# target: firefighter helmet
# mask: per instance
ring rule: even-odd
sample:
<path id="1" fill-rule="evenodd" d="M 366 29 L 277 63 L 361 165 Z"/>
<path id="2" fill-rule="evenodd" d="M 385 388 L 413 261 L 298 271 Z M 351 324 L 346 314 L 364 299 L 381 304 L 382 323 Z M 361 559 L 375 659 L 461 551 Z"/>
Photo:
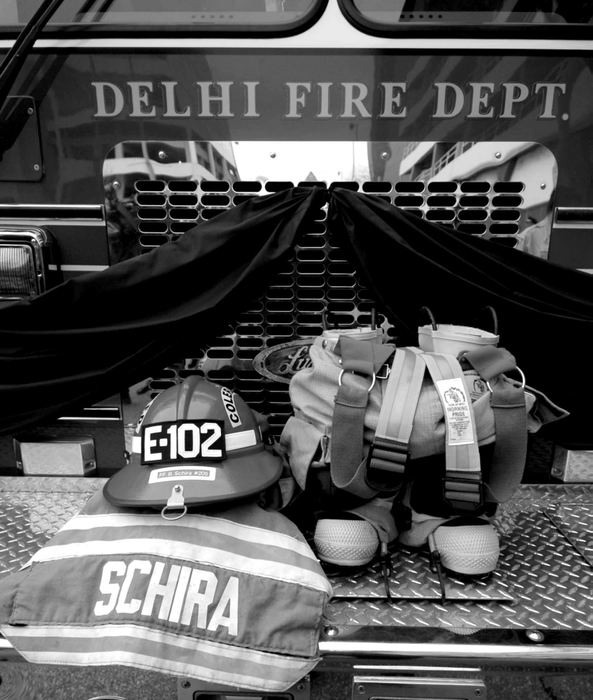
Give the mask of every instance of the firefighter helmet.
<path id="1" fill-rule="evenodd" d="M 108 480 L 104 487 L 104 495 L 112 505 L 128 507 L 160 507 L 164 517 L 173 518 L 184 514 L 189 506 L 203 506 L 241 499 L 256 495 L 278 480 L 282 469 L 282 461 L 265 444 L 262 434 L 262 422 L 240 396 L 229 389 L 197 376 L 193 376 L 163 391 L 147 405 L 139 419 L 134 435 L 130 462 Z"/>

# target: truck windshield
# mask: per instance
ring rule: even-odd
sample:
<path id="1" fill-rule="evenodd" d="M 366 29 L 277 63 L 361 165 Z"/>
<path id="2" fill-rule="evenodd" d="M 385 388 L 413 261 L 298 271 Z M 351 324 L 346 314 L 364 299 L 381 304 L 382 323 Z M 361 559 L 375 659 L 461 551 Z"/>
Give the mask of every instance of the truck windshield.
<path id="1" fill-rule="evenodd" d="M 593 0 L 344 0 L 344 4 L 353 4 L 356 13 L 370 22 L 387 26 L 405 24 L 468 25 L 489 24 L 590 24 L 593 16 Z"/>
<path id="2" fill-rule="evenodd" d="M 214 27 L 256 27 L 279 28 L 297 24 L 308 16 L 321 0 L 166 0 L 70 0 L 64 1 L 49 22 L 47 27 L 73 24 L 80 25 L 121 26 L 185 26 L 190 25 Z M 19 27 L 24 25 L 42 4 L 42 0 L 0 0 L 0 27 Z"/>

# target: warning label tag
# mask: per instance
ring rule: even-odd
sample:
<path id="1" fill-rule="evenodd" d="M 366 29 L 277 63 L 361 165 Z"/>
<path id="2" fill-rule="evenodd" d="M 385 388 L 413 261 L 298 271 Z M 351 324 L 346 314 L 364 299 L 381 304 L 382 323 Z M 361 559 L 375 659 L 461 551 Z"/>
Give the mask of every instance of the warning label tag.
<path id="1" fill-rule="evenodd" d="M 444 411 L 446 425 L 447 445 L 463 445 L 475 443 L 472 416 L 472 412 L 462 378 L 453 378 L 435 382 Z"/>

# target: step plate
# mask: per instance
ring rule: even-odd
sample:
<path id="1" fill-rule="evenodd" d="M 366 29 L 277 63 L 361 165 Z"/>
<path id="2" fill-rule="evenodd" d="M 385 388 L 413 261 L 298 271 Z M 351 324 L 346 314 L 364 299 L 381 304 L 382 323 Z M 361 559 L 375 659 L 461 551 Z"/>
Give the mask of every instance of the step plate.
<path id="1" fill-rule="evenodd" d="M 513 500 L 501 507 L 495 523 L 501 539 L 501 558 L 495 575 L 490 582 L 490 589 L 474 585 L 472 589 L 447 576 L 447 601 L 442 603 L 437 580 L 431 572 L 425 555 L 413 553 L 414 566 L 407 569 L 409 553 L 399 552 L 394 560 L 392 600 L 386 600 L 382 579 L 368 580 L 369 588 L 364 597 L 359 594 L 360 581 L 333 581 L 336 594 L 329 604 L 326 617 L 328 624 L 338 626 L 393 626 L 430 629 L 440 628 L 467 634 L 483 629 L 527 629 L 579 631 L 593 631 L 593 497 L 590 485 L 567 485 L 522 486 Z M 0 477 L 0 577 L 17 570 L 69 519 L 78 512 L 86 500 L 103 485 L 104 479 L 76 477 Z M 424 582 L 414 580 L 419 570 L 425 577 Z M 400 587 L 400 598 L 396 594 L 395 585 Z"/>
<path id="2" fill-rule="evenodd" d="M 523 600 L 531 602 L 533 586 L 553 588 L 560 585 L 570 591 L 586 593 L 587 582 L 593 573 L 593 504 L 571 504 L 566 506 L 540 510 L 528 508 L 524 510 L 501 512 L 495 523 L 500 538 L 501 554 L 496 571 L 486 580 L 467 581 L 444 573 L 442 588 L 437 574 L 431 569 L 428 554 L 402 549 L 392 554 L 392 573 L 388 579 L 389 594 L 394 599 L 458 601 L 506 601 Z M 353 575 L 330 575 L 335 598 L 388 598 L 388 591 L 380 564 L 376 563 Z"/>
<path id="3" fill-rule="evenodd" d="M 501 554 L 495 580 L 513 600 L 506 601 L 493 597 L 489 600 L 467 599 L 448 597 L 446 603 L 424 596 L 387 600 L 379 595 L 374 599 L 347 595 L 333 598 L 328 611 L 329 622 L 337 627 L 370 626 L 392 626 L 412 628 L 440 628 L 466 635 L 485 629 L 593 631 L 593 503 L 591 487 L 582 485 L 530 485 L 521 487 L 516 498 L 500 508 L 495 523 L 501 539 Z M 336 587 L 338 593 L 349 589 Z"/>
<path id="4" fill-rule="evenodd" d="M 78 513 L 90 496 L 103 484 L 104 480 L 100 479 L 79 477 L 1 477 L 0 482 L 0 576 L 16 571 L 22 566 L 71 518 Z"/>
<path id="5" fill-rule="evenodd" d="M 391 559 L 392 572 L 387 578 L 383 575 L 381 563 L 375 563 L 354 574 L 345 574 L 329 575 L 333 590 L 333 599 L 344 598 L 392 599 L 403 600 L 432 600 L 445 601 L 450 600 L 487 601 L 498 600 L 512 602 L 513 596 L 508 584 L 500 571 L 495 571 L 488 579 L 465 581 L 443 572 L 443 585 L 441 586 L 437 573 L 431 569 L 428 553 L 401 549 L 393 552 Z"/>
<path id="6" fill-rule="evenodd" d="M 584 560 L 593 566 L 593 504 L 570 503 L 566 504 L 557 504 L 543 511 L 553 524 L 579 552 Z"/>
<path id="7" fill-rule="evenodd" d="M 396 600 L 436 600 L 440 601 L 455 600 L 490 601 L 494 600 L 513 601 L 513 596 L 508 584 L 500 571 L 495 571 L 485 580 L 463 580 L 443 572 L 442 587 L 436 572 L 431 567 L 428 553 L 403 548 L 392 552 L 391 559 L 391 573 L 387 578 L 383 573 L 381 563 L 377 562 L 360 571 L 353 573 L 328 574 L 333 588 L 334 598 L 390 598 Z"/>

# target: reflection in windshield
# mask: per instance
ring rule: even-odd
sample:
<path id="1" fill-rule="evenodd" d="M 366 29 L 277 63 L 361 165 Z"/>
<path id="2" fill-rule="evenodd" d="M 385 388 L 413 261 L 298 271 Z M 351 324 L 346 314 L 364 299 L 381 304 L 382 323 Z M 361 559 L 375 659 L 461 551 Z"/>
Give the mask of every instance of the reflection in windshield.
<path id="1" fill-rule="evenodd" d="M 70 23 L 85 24 L 157 24 L 236 25 L 255 25 L 264 24 L 270 26 L 286 24 L 298 20 L 308 13 L 317 0 L 166 0 L 110 0 L 64 0 L 49 24 L 66 24 Z M 25 24 L 42 4 L 42 0 L 0 0 L 0 26 L 16 26 Z"/>
<path id="2" fill-rule="evenodd" d="M 390 24 L 411 22 L 416 23 L 474 24 L 485 23 L 503 24 L 508 23 L 535 24 L 556 23 L 566 23 L 585 24 L 590 23 L 593 15 L 593 0 L 571 0 L 354 0 L 355 7 L 370 20 L 381 23 Z"/>

